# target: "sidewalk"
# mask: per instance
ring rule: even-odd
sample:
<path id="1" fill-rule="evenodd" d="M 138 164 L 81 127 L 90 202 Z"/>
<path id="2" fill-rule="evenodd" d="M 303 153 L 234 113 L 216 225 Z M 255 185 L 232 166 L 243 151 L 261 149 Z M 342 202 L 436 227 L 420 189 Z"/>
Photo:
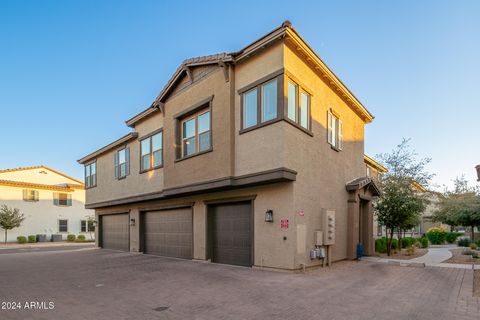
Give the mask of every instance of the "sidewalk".
<path id="1" fill-rule="evenodd" d="M 5 249 L 27 249 L 36 248 L 51 247 L 80 246 L 90 245 L 93 247 L 95 246 L 95 242 L 69 242 L 64 241 L 60 242 L 46 242 L 28 243 L 24 244 L 12 243 L 6 243 L 8 244 L 2 243 L 0 245 L 0 250 Z"/>
<path id="2" fill-rule="evenodd" d="M 480 265 L 462 264 L 442 263 L 449 259 L 453 256 L 450 250 L 458 247 L 454 245 L 437 245 L 429 248 L 427 254 L 420 257 L 415 258 L 408 260 L 391 259 L 387 258 L 373 257 L 363 257 L 362 260 L 371 262 L 382 263 L 404 266 L 421 267 L 441 267 L 446 268 L 469 269 L 480 269 Z"/>

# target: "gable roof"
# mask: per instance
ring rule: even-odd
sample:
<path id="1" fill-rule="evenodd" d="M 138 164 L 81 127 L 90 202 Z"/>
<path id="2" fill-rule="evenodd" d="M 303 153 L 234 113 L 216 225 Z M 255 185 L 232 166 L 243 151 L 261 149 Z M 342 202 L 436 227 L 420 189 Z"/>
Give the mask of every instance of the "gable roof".
<path id="1" fill-rule="evenodd" d="M 129 141 L 138 137 L 138 132 L 130 132 L 124 136 L 105 146 L 101 148 L 78 160 L 77 159 L 77 163 L 84 164 L 89 161 L 94 159 L 100 155 L 109 151 L 112 149 L 117 147 Z"/>
<path id="2" fill-rule="evenodd" d="M 70 180 L 74 181 L 82 186 L 83 186 L 83 182 L 79 180 L 65 174 L 43 165 L 37 165 L 39 166 L 23 167 L 8 169 L 6 169 L 0 170 L 0 174 L 5 173 L 15 172 L 22 171 L 38 169 L 45 169 L 64 177 Z M 2 180 L 5 181 L 9 181 L 7 180 Z"/>
<path id="3" fill-rule="evenodd" d="M 144 118 L 159 110 L 162 111 L 163 105 L 165 99 L 183 75 L 189 72 L 189 68 L 202 65 L 217 64 L 225 66 L 227 64 L 235 64 L 247 59 L 280 39 L 287 38 L 302 52 L 317 71 L 321 72 L 323 77 L 338 91 L 341 96 L 349 105 L 364 121 L 368 123 L 372 121 L 374 117 L 355 96 L 332 71 L 328 67 L 315 52 L 295 30 L 289 21 L 285 21 L 281 25 L 240 50 L 236 52 L 226 53 L 221 53 L 210 55 L 196 57 L 184 60 L 171 77 L 156 98 L 148 108 L 126 121 L 127 125 L 131 127 Z"/>
<path id="4" fill-rule="evenodd" d="M 381 194 L 379 189 L 376 185 L 373 179 L 369 177 L 360 177 L 346 183 L 346 190 L 349 191 L 354 191 L 365 188 L 371 188 L 374 196 L 378 196 Z"/>

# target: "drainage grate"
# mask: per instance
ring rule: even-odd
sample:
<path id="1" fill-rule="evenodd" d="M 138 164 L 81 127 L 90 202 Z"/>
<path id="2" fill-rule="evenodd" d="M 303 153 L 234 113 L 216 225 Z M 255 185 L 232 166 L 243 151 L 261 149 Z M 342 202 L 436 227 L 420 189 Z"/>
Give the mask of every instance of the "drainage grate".
<path id="1" fill-rule="evenodd" d="M 161 306 L 159 307 L 153 309 L 153 310 L 161 312 L 162 311 L 164 311 L 168 309 L 170 307 L 166 306 Z"/>

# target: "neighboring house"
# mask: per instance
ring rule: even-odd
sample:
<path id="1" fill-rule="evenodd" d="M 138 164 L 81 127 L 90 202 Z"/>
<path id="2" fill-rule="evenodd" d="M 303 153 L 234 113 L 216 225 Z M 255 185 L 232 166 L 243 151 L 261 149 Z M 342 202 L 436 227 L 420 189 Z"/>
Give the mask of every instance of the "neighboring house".
<path id="1" fill-rule="evenodd" d="M 126 122 L 133 131 L 78 161 L 85 165 L 87 201 L 86 207 L 95 209 L 98 221 L 98 245 L 106 248 L 239 265 L 293 270 L 322 264 L 320 260 L 309 258 L 316 245 L 328 245 L 331 260 L 354 259 L 358 242 L 362 241 L 367 255 L 374 252 L 372 202 L 378 191 L 371 178 L 365 177 L 364 150 L 364 126 L 374 118 L 291 26 L 287 21 L 279 27 L 237 52 L 212 55 L 185 60 L 169 80 L 152 105 Z"/>
<path id="2" fill-rule="evenodd" d="M 8 231 L 8 241 L 16 241 L 17 236 L 24 236 L 42 234 L 46 234 L 48 239 L 54 234 L 61 234 L 65 240 L 67 234 L 85 234 L 87 240 L 94 233 L 88 231 L 94 228 L 92 224 L 87 224 L 87 217 L 94 214 L 93 210 L 85 209 L 85 192 L 83 182 L 75 179 L 45 166 L 36 166 L 32 167 L 0 170 L 0 205 L 4 204 L 10 207 L 18 208 L 25 217 L 25 219 L 20 227 Z M 0 238 L 3 242 L 3 228 Z"/>
<path id="3" fill-rule="evenodd" d="M 378 180 L 381 176 L 382 174 L 387 172 L 389 170 L 383 166 L 372 158 L 366 155 L 364 155 L 365 171 L 365 175 L 374 179 L 374 180 Z"/>

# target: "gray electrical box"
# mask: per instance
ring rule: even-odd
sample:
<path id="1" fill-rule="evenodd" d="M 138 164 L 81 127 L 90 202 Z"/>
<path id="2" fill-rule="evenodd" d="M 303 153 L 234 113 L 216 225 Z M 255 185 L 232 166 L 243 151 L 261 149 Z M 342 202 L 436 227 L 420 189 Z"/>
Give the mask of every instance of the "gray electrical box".
<path id="1" fill-rule="evenodd" d="M 323 240 L 323 245 L 333 245 L 335 242 L 335 210 L 323 209 L 322 212 L 322 218 Z"/>
<path id="2" fill-rule="evenodd" d="M 322 246 L 323 244 L 323 232 L 321 231 L 315 231 L 315 246 Z"/>

